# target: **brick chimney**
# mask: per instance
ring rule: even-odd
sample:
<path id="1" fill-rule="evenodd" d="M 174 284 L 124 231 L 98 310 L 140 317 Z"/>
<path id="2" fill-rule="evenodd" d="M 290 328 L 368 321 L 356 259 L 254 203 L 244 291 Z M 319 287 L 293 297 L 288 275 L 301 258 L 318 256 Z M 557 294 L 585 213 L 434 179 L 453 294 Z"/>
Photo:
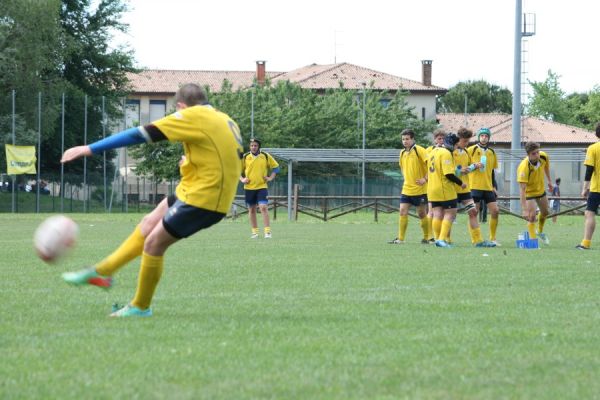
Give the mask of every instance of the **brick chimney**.
<path id="1" fill-rule="evenodd" d="M 256 76 L 257 84 L 262 87 L 265 83 L 266 77 L 266 61 L 256 61 Z"/>
<path id="2" fill-rule="evenodd" d="M 422 60 L 422 84 L 426 86 L 431 86 L 432 84 L 432 60 Z"/>

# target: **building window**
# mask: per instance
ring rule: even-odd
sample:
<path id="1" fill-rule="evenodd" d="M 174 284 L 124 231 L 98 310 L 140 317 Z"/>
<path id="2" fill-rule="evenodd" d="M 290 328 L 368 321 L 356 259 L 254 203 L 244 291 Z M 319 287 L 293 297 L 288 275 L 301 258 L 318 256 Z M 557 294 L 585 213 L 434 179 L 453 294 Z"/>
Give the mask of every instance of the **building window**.
<path id="1" fill-rule="evenodd" d="M 149 116 L 150 121 L 154 121 L 164 117 L 166 114 L 166 100 L 150 100 L 150 109 Z"/>
<path id="2" fill-rule="evenodd" d="M 390 102 L 391 104 L 391 99 L 380 99 L 380 101 L 379 101 L 383 108 L 385 109 L 389 108 Z"/>
<path id="3" fill-rule="evenodd" d="M 424 107 L 422 107 L 421 112 L 421 116 L 424 121 L 426 118 L 426 108 Z"/>
<path id="4" fill-rule="evenodd" d="M 140 119 L 140 100 L 134 100 L 130 99 L 126 101 L 125 114 L 126 112 L 126 128 L 130 128 L 132 127 L 139 126 L 141 122 Z"/>

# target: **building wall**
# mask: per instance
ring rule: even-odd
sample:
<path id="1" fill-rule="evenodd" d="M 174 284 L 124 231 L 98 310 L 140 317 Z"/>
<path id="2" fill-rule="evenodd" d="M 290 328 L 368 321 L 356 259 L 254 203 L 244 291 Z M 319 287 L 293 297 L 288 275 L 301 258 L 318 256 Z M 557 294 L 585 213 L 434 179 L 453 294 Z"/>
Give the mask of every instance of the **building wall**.
<path id="1" fill-rule="evenodd" d="M 413 113 L 420 119 L 436 119 L 436 95 L 432 94 L 409 94 L 406 98 L 407 103 L 410 107 L 414 107 Z"/>

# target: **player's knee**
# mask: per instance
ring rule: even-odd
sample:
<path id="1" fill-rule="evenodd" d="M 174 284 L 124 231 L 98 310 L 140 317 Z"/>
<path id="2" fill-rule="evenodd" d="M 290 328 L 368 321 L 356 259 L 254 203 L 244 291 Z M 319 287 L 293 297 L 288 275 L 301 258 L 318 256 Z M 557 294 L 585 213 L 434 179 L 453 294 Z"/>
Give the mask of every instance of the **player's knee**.
<path id="1" fill-rule="evenodd" d="M 268 205 L 266 204 L 259 204 L 259 208 L 261 212 L 262 213 L 267 211 Z"/>

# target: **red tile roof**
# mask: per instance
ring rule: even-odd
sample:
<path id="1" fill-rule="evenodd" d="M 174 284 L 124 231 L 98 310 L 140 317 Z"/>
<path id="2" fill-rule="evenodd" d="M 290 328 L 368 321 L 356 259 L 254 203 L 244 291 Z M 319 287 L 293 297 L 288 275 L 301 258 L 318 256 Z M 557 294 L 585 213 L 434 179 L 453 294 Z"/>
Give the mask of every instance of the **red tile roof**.
<path id="1" fill-rule="evenodd" d="M 278 72 L 266 71 L 266 76 L 274 83 L 285 80 L 297 83 L 304 88 L 319 90 L 339 88 L 341 81 L 346 89 L 362 89 L 362 83 L 366 82 L 368 88 L 394 91 L 401 88 L 413 92 L 419 93 L 442 94 L 448 90 L 437 86 L 426 86 L 419 82 L 376 71 L 348 63 L 320 65 L 313 64 L 288 72 Z M 132 90 L 134 94 L 155 93 L 169 94 L 174 93 L 182 83 L 193 82 L 203 85 L 209 85 L 211 91 L 219 92 L 225 79 L 232 83 L 234 90 L 245 87 L 249 87 L 255 79 L 256 71 L 207 71 L 185 70 L 146 70 L 137 74 L 129 74 Z"/>
<path id="2" fill-rule="evenodd" d="M 522 142 L 533 141 L 543 144 L 589 144 L 594 143 L 598 140 L 594 132 L 568 125 L 533 117 L 525 116 L 522 120 Z M 445 130 L 455 132 L 461 127 L 465 126 L 473 130 L 475 134 L 480 127 L 488 127 L 492 133 L 491 142 L 495 143 L 508 144 L 512 143 L 512 117 L 510 114 L 488 113 L 466 114 L 448 113 L 437 114 L 437 118 L 439 122 Z"/>
<path id="3" fill-rule="evenodd" d="M 175 93 L 182 84 L 191 82 L 209 86 L 211 92 L 218 92 L 221 90 L 224 80 L 228 80 L 233 86 L 233 90 L 240 88 L 252 86 L 255 76 L 255 71 L 209 71 L 187 70 L 146 70 L 136 74 L 129 74 L 132 91 L 137 94 L 150 93 L 161 93 L 168 94 Z M 266 72 L 267 77 L 272 79 L 282 72 Z"/>
<path id="4" fill-rule="evenodd" d="M 445 93 L 447 90 L 441 87 L 435 86 L 426 86 L 420 82 L 399 77 L 348 63 L 341 63 L 339 64 L 319 65 L 313 64 L 282 74 L 274 78 L 273 83 L 282 80 L 287 80 L 300 84 L 303 88 L 316 89 L 334 89 L 340 87 L 341 81 L 346 89 L 361 89 L 364 81 L 368 88 L 383 90 L 395 90 L 402 89 L 414 92 Z"/>

